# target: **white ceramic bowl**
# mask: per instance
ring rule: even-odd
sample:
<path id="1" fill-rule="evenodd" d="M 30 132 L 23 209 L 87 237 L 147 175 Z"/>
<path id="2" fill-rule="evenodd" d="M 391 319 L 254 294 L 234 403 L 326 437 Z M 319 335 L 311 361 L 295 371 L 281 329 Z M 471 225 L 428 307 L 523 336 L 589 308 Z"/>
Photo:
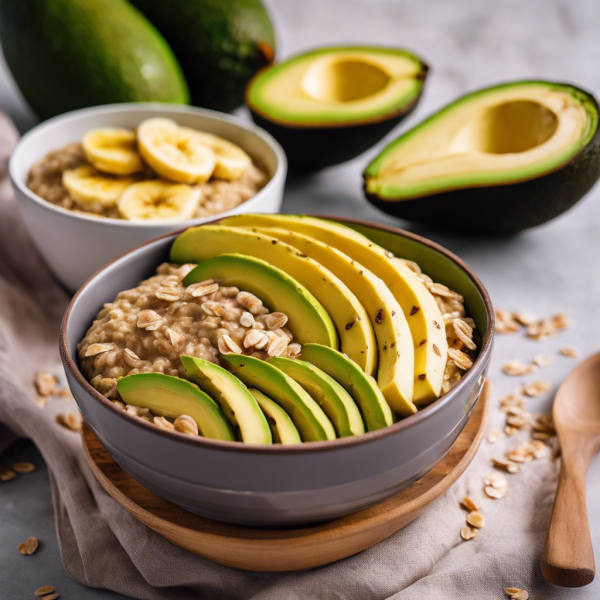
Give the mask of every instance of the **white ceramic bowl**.
<path id="1" fill-rule="evenodd" d="M 219 135 L 239 145 L 262 167 L 266 169 L 270 178 L 268 184 L 253 197 L 239 206 L 218 216 L 224 216 L 241 212 L 275 213 L 280 209 L 287 170 L 286 157 L 280 145 L 267 133 L 258 127 L 222 113 L 193 107 L 154 103 L 133 103 L 101 106 L 74 111 L 49 120 L 35 127 L 20 140 L 10 159 L 9 173 L 22 216 L 33 240 L 49 268 L 60 282 L 71 291 L 75 291 L 95 272 L 103 265 L 141 243 L 188 225 L 194 225 L 213 220 L 217 215 L 183 222 L 135 223 L 124 220 L 100 218 L 70 211 L 47 202 L 28 189 L 26 182 L 31 166 L 49 153 L 69 143 L 81 141 L 86 132 L 95 128 L 110 126 L 134 128 L 142 121 L 150 117 L 161 116 L 172 118 L 182 125 Z"/>

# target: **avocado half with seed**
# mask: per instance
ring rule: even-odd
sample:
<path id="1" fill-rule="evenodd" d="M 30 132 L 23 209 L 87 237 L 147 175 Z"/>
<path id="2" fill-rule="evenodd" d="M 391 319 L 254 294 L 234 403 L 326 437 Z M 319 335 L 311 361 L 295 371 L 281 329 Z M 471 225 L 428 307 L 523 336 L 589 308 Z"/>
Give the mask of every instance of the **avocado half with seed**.
<path id="1" fill-rule="evenodd" d="M 368 200 L 383 211 L 401 218 L 457 231 L 500 233 L 513 233 L 547 222 L 570 208 L 588 192 L 600 176 L 600 135 L 598 127 L 599 106 L 592 95 L 571 85 L 540 81 L 521 81 L 488 88 L 467 95 L 447 106 L 388 145 L 371 163 L 364 172 L 364 188 Z"/>
<path id="2" fill-rule="evenodd" d="M 286 151 L 290 168 L 299 171 L 313 171 L 350 160 L 370 148 L 399 123 L 418 103 L 428 68 L 419 57 L 403 49 L 376 47 L 329 47 L 315 50 L 293 57 L 282 63 L 263 69 L 250 82 L 246 91 L 246 103 L 255 122 L 274 136 Z"/>

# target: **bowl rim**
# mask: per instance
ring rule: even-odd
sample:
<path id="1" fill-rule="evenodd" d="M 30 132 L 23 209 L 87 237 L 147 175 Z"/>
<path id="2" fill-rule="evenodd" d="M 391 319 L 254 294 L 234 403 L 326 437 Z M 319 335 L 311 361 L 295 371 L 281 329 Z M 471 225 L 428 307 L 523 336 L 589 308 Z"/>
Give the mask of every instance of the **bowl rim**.
<path id="1" fill-rule="evenodd" d="M 488 322 L 488 327 L 479 353 L 468 373 L 448 392 L 418 412 L 387 427 L 355 436 L 340 438 L 334 440 L 314 441 L 293 445 L 272 444 L 266 445 L 216 440 L 199 436 L 193 437 L 177 432 L 164 430 L 136 417 L 117 407 L 108 399 L 97 391 L 84 377 L 69 350 L 67 340 L 67 330 L 72 309 L 84 289 L 91 284 L 96 277 L 115 262 L 147 246 L 165 238 L 177 236 L 190 227 L 161 235 L 139 245 L 104 265 L 83 284 L 73 297 L 66 310 L 61 325 L 59 340 L 59 351 L 64 368 L 90 396 L 118 416 L 141 428 L 158 435 L 210 450 L 267 454 L 297 454 L 336 450 L 374 442 L 404 430 L 426 419 L 454 400 L 472 379 L 479 377 L 478 368 L 486 362 L 491 352 L 495 326 L 495 315 L 492 303 L 486 288 L 472 270 L 457 256 L 437 243 L 416 234 L 393 227 L 365 220 L 329 215 L 312 214 L 308 216 L 371 227 L 407 238 L 430 248 L 446 257 L 463 270 L 474 284 L 483 300 Z M 218 218 L 206 224 L 218 224 L 222 218 Z"/>
<path id="2" fill-rule="evenodd" d="M 80 109 L 68 112 L 39 123 L 21 137 L 11 154 L 8 165 L 9 177 L 14 188 L 25 197 L 44 209 L 73 219 L 103 226 L 114 226 L 127 229 L 132 228 L 188 227 L 206 223 L 208 219 L 230 215 L 234 209 L 213 215 L 181 221 L 129 221 L 124 219 L 106 218 L 75 212 L 56 205 L 45 200 L 28 188 L 25 182 L 17 174 L 16 162 L 28 144 L 34 143 L 37 136 L 42 135 L 49 129 L 86 117 L 107 114 L 114 112 L 136 112 L 142 110 L 170 113 L 167 117 L 182 114 L 204 117 L 238 127 L 262 140 L 274 154 L 276 161 L 275 169 L 267 184 L 242 204 L 245 205 L 253 201 L 259 202 L 272 192 L 287 174 L 287 158 L 283 149 L 276 139 L 264 129 L 253 123 L 248 123 L 232 115 L 198 107 L 156 102 L 139 102 L 102 105 Z"/>

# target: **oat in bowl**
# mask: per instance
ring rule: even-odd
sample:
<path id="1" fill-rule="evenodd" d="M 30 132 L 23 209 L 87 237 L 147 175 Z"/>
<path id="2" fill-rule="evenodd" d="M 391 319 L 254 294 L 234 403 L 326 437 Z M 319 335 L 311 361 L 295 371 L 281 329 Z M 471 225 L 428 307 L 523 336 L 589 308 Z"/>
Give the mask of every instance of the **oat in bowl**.
<path id="1" fill-rule="evenodd" d="M 69 210 L 94 216 L 135 221 L 178 221 L 200 218 L 229 211 L 252 197 L 265 186 L 269 178 L 264 168 L 259 167 L 243 149 L 224 138 L 189 127 L 180 126 L 174 119 L 154 117 L 142 121 L 136 130 L 118 127 L 105 127 L 88 131 L 80 142 L 68 144 L 47 154 L 30 168 L 27 183 L 29 189 L 48 202 Z"/>
<path id="2" fill-rule="evenodd" d="M 121 409 L 163 430 L 222 440 L 264 444 L 293 444 L 355 436 L 384 428 L 419 411 L 450 391 L 473 366 L 481 341 L 474 320 L 467 315 L 463 296 L 426 276 L 416 262 L 399 258 L 352 229 L 322 219 L 290 216 L 242 215 L 223 220 L 221 224 L 190 228 L 176 238 L 170 250 L 170 262 L 159 265 L 156 274 L 104 305 L 77 348 L 81 371 L 94 388 Z"/>

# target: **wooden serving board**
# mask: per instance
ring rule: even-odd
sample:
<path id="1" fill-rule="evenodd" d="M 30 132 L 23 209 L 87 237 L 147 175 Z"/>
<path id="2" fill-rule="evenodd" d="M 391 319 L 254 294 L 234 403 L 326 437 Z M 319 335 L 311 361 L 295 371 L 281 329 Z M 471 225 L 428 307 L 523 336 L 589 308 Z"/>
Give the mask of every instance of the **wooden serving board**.
<path id="1" fill-rule="evenodd" d="M 385 539 L 411 522 L 455 482 L 474 458 L 483 437 L 490 403 L 490 381 L 485 384 L 480 398 L 465 428 L 442 461 L 423 477 L 404 491 L 374 506 L 348 516 L 322 524 L 303 528 L 280 530 L 255 529 L 217 522 L 190 513 L 148 491 L 124 472 L 107 452 L 87 425 L 82 427 L 82 438 L 87 460 L 98 481 L 111 496 L 137 519 L 174 544 L 222 565 L 253 571 L 285 571 L 306 569 L 324 565 L 357 553 Z"/>

